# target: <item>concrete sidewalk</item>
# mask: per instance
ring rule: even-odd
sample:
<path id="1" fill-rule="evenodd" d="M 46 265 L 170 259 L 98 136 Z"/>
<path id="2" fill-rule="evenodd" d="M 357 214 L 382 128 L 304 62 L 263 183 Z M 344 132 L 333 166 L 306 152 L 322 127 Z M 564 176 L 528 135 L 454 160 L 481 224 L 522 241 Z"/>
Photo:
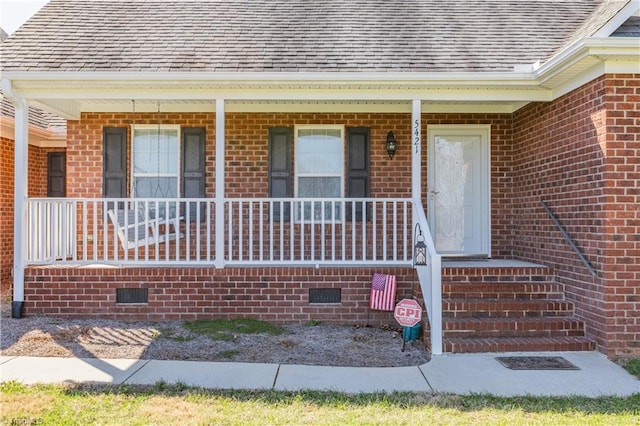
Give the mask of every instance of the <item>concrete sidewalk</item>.
<path id="1" fill-rule="evenodd" d="M 627 396 L 640 392 L 640 381 L 598 352 L 546 352 L 542 353 L 506 353 L 446 355 L 434 357 L 429 363 L 413 367 L 367 368 L 245 363 L 77 358 L 0 357 L 0 381 L 18 381 L 26 384 L 41 383 L 85 382 L 113 384 L 152 384 L 162 381 L 200 387 L 225 389 L 328 390 L 352 393 L 392 392 L 396 391 L 439 392 L 462 394 L 487 393 L 499 396 L 535 395 L 544 396 L 580 395 L 591 397 L 606 395 Z M 577 366 L 579 370 L 510 370 L 495 359 L 503 356 L 560 356 Z"/>

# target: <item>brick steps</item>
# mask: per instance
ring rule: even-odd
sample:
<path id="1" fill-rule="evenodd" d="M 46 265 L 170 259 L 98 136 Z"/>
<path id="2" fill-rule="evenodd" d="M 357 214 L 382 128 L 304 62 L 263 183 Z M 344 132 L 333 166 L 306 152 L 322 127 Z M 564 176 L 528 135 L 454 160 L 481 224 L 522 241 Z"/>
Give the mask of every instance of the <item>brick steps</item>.
<path id="1" fill-rule="evenodd" d="M 447 283 L 443 284 L 443 296 L 452 299 L 485 299 L 518 300 L 541 299 L 561 299 L 565 296 L 561 288 L 557 283 L 523 282 L 499 282 L 497 283 Z"/>
<path id="2" fill-rule="evenodd" d="M 565 299 L 561 286 L 555 282 L 551 270 L 539 267 L 527 268 L 450 268 L 443 272 L 443 343 L 445 352 L 459 353 L 480 352 L 561 351 L 595 350 L 594 342 L 585 337 L 583 322 L 574 318 L 574 305 Z"/>
<path id="3" fill-rule="evenodd" d="M 539 337 L 525 338 L 527 337 L 512 338 L 508 337 L 498 338 L 447 338 L 443 340 L 444 351 L 451 353 L 470 353 L 493 352 L 527 352 L 550 351 L 591 351 L 595 349 L 595 343 L 586 337 L 582 336 L 576 336 L 572 337 L 555 337 L 551 338 Z"/>
<path id="4" fill-rule="evenodd" d="M 445 334 L 450 338 L 465 337 L 471 337 L 475 338 L 486 337 L 500 338 L 505 337 L 563 337 L 584 336 L 584 327 L 583 322 L 570 318 L 524 318 L 520 319 L 504 318 L 448 318 L 443 324 Z"/>
<path id="5" fill-rule="evenodd" d="M 571 316 L 573 313 L 573 305 L 569 302 L 549 300 L 496 300 L 474 299 L 467 300 L 461 299 L 448 299 L 443 301 L 443 317 L 451 317 L 458 318 L 462 317 L 485 318 L 530 318 L 564 316 Z"/>

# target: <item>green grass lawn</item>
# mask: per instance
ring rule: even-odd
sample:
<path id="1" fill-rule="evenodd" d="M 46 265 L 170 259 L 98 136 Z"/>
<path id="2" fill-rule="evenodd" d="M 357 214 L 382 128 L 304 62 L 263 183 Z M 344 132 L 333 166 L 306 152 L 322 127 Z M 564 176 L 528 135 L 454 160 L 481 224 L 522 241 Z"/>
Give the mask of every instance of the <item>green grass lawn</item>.
<path id="1" fill-rule="evenodd" d="M 332 392 L 221 391 L 216 391 L 159 383 L 154 386 L 72 386 L 48 385 L 26 386 L 13 382 L 0 385 L 0 423 L 8 425 L 187 425 L 220 424 L 238 425 L 291 424 L 337 425 L 360 424 L 419 425 L 426 424 L 558 425 L 640 425 L 640 393 L 626 398 L 608 397 L 593 398 L 575 397 L 534 397 L 500 398 L 487 395 L 460 396 L 443 394 L 411 393 L 348 395 Z"/>

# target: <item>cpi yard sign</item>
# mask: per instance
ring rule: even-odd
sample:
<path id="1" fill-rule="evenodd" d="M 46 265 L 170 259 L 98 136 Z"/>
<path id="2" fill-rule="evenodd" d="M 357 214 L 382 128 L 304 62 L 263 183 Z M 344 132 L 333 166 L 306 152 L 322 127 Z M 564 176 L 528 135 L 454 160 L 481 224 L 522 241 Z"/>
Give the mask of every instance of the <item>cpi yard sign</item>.
<path id="1" fill-rule="evenodd" d="M 400 325 L 406 327 L 412 327 L 420 322 L 422 315 L 422 309 L 416 300 L 412 299 L 402 299 L 396 306 L 394 312 L 394 316 Z"/>

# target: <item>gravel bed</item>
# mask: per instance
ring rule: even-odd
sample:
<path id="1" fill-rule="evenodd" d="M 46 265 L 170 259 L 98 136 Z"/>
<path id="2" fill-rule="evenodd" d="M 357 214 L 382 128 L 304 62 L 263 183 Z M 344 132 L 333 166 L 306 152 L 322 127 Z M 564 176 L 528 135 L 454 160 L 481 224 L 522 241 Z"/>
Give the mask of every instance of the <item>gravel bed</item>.
<path id="1" fill-rule="evenodd" d="M 406 343 L 404 352 L 400 329 L 330 325 L 324 324 L 309 326 L 294 324 L 281 325 L 285 331 L 279 335 L 255 334 L 238 334 L 230 341 L 215 341 L 206 336 L 193 333 L 184 328 L 181 321 L 130 321 L 95 319 L 65 319 L 40 316 L 26 316 L 20 319 L 11 319 L 10 304 L 4 301 L 0 321 L 0 355 L 5 356 L 73 357 L 176 360 L 192 360 L 342 366 L 377 367 L 408 366 L 419 365 L 429 361 L 430 355 L 421 341 Z"/>

